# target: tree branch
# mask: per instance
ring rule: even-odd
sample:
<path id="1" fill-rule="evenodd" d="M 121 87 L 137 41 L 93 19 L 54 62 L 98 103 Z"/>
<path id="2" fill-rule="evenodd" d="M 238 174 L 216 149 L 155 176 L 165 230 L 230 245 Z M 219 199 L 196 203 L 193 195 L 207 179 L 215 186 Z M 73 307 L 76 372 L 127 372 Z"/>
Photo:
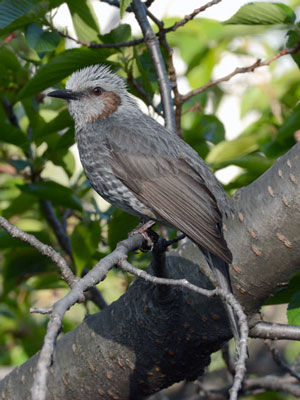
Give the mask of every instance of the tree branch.
<path id="1" fill-rule="evenodd" d="M 80 280 L 73 286 L 71 291 L 63 298 L 54 304 L 43 345 L 37 364 L 34 382 L 31 390 L 32 396 L 32 400 L 45 400 L 47 391 L 46 384 L 52 357 L 53 357 L 55 342 L 62 325 L 62 320 L 64 315 L 67 310 L 84 296 L 84 292 L 91 287 L 93 287 L 102 280 L 105 279 L 107 272 L 121 259 L 131 251 L 141 247 L 144 240 L 142 235 L 134 235 L 128 239 L 119 243 L 114 251 L 97 263 L 91 271 L 90 271 Z"/>
<path id="2" fill-rule="evenodd" d="M 257 378 L 248 378 L 243 384 L 243 390 L 245 391 L 249 390 L 260 389 L 277 392 L 286 392 L 291 394 L 296 397 L 300 397 L 300 389 L 298 385 L 298 381 L 294 378 L 286 377 L 281 378 L 281 377 L 270 375 L 265 376 Z"/>
<path id="3" fill-rule="evenodd" d="M 113 49 L 117 49 L 125 47 L 130 47 L 135 46 L 144 42 L 144 38 L 138 39 L 134 39 L 134 40 L 117 43 L 96 43 L 77 39 L 71 36 L 67 33 L 65 33 L 56 28 L 51 24 L 49 23 L 51 30 L 57 33 L 62 37 L 66 38 L 73 41 L 78 44 L 88 48 L 95 49 L 102 49 L 106 48 L 108 49 L 112 48 Z"/>
<path id="4" fill-rule="evenodd" d="M 191 91 L 186 94 L 181 96 L 181 101 L 184 102 L 196 95 L 203 92 L 209 88 L 223 82 L 228 81 L 233 77 L 238 74 L 252 72 L 256 69 L 263 66 L 268 66 L 274 61 L 285 55 L 292 54 L 299 52 L 300 46 L 300 39 L 291 49 L 286 48 L 281 51 L 273 56 L 263 61 L 258 59 L 252 64 L 246 67 L 238 67 L 230 73 L 225 76 L 215 80 L 209 82 L 203 86 L 197 89 Z"/>
<path id="5" fill-rule="evenodd" d="M 170 27 L 166 28 L 164 28 L 164 32 L 166 33 L 173 32 L 179 28 L 183 26 L 188 22 L 196 17 L 199 13 L 203 12 L 208 8 L 217 4 L 221 2 L 223 0 L 212 0 L 206 4 L 196 9 L 191 13 L 187 15 L 182 19 L 174 24 Z"/>
<path id="6" fill-rule="evenodd" d="M 158 41 L 156 36 L 152 29 L 150 24 L 147 19 L 146 10 L 143 4 L 140 0 L 133 0 L 132 7 L 135 14 L 137 20 L 142 30 L 145 41 L 153 63 L 158 80 L 159 87 L 162 98 L 162 102 L 166 127 L 172 132 L 175 133 L 176 131 L 176 126 L 173 107 L 173 102 L 171 96 L 171 91 L 170 82 L 166 70 L 163 58 L 160 49 Z"/>
<path id="7" fill-rule="evenodd" d="M 157 277 L 153 276 L 142 270 L 137 269 L 127 262 L 127 260 L 123 258 L 118 263 L 119 268 L 125 271 L 133 274 L 155 284 L 162 284 L 172 286 L 178 286 L 183 287 L 202 295 L 209 297 L 215 296 L 217 294 L 224 300 L 230 304 L 238 318 L 239 322 L 241 336 L 239 345 L 240 353 L 238 359 L 235 365 L 235 374 L 233 384 L 230 390 L 230 400 L 236 400 L 238 396 L 238 392 L 241 386 L 246 370 L 245 362 L 247 358 L 247 349 L 248 329 L 247 318 L 241 306 L 231 293 L 226 293 L 219 287 L 213 290 L 207 290 L 194 285 L 189 282 L 185 279 L 177 280 Z"/>
<path id="8" fill-rule="evenodd" d="M 277 340 L 295 340 L 300 341 L 300 326 L 283 324 L 265 322 L 261 321 L 254 326 L 250 330 L 249 336 L 253 338 L 257 338 Z"/>

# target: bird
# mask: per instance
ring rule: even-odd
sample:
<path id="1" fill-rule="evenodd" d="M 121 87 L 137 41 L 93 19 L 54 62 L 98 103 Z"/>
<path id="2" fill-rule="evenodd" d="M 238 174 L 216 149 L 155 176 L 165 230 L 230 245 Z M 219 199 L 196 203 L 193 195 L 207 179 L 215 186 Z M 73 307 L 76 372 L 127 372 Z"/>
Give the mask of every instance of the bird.
<path id="1" fill-rule="evenodd" d="M 223 235 L 223 220 L 232 213 L 230 202 L 223 188 L 199 154 L 176 134 L 171 132 L 157 121 L 140 110 L 135 99 L 128 92 L 125 80 L 104 64 L 97 64 L 75 71 L 67 81 L 65 89 L 51 91 L 48 96 L 66 100 L 70 114 L 75 121 L 75 136 L 81 161 L 86 175 L 91 185 L 100 196 L 116 207 L 126 212 L 139 217 L 142 221 L 152 221 L 164 225 L 171 226 L 182 232 L 200 248 L 219 285 L 226 294 L 232 291 L 228 265 L 232 263 L 232 254 Z M 235 339 L 237 351 L 240 335 L 237 318 L 231 306 L 225 302 L 228 317 L 233 335 Z"/>

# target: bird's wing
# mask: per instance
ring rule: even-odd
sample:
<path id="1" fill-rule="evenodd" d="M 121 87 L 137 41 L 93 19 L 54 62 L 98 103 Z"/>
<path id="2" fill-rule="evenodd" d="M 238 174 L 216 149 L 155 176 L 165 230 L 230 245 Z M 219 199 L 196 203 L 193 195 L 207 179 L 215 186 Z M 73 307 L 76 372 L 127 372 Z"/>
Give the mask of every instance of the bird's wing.
<path id="1" fill-rule="evenodd" d="M 158 219 L 165 221 L 180 230 L 197 243 L 230 264 L 232 257 L 222 233 L 222 216 L 218 208 L 216 200 L 205 184 L 201 176 L 181 157 L 170 157 L 162 155 L 160 151 L 155 152 L 155 144 L 149 151 L 145 151 L 145 143 L 141 146 L 143 151 L 132 151 L 128 146 L 126 150 L 119 145 L 120 141 L 111 139 L 109 145 L 111 156 L 111 165 L 114 173 L 135 195 L 138 199 L 151 209 L 157 215 Z M 138 140 L 138 137 L 131 132 L 131 140 Z M 126 142 L 125 128 L 122 132 L 123 138 Z M 115 137 L 114 132 L 110 132 L 111 138 Z M 138 144 L 134 148 L 139 149 Z"/>

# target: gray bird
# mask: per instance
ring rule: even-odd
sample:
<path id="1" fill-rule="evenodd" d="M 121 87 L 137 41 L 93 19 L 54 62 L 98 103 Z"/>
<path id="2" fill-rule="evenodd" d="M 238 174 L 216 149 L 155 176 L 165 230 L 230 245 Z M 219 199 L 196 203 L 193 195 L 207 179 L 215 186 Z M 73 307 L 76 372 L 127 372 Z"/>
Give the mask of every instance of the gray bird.
<path id="1" fill-rule="evenodd" d="M 110 71 L 108 67 L 101 65 L 94 65 L 75 72 L 67 81 L 66 90 L 56 90 L 47 95 L 67 100 L 69 111 L 75 122 L 76 139 L 82 164 L 89 181 L 98 194 L 115 206 L 146 221 L 150 220 L 177 228 L 196 243 L 201 249 L 221 288 L 228 292 L 232 291 L 228 269 L 228 264 L 232 262 L 232 255 L 223 236 L 222 227 L 222 218 L 231 212 L 229 201 L 222 187 L 205 163 L 189 145 L 156 121 L 142 112 L 127 91 L 124 80 Z M 225 303 L 235 340 L 238 349 L 239 331 L 235 316 L 231 307 Z"/>

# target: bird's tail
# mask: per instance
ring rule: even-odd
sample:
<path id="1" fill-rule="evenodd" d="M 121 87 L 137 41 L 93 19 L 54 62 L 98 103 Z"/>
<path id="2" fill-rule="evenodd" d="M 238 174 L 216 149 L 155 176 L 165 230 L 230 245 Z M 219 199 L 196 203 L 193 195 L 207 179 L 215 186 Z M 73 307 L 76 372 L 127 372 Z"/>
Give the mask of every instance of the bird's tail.
<path id="1" fill-rule="evenodd" d="M 226 293 L 232 293 L 232 289 L 229 272 L 229 267 L 227 263 L 219 257 L 206 250 L 201 247 L 201 251 L 202 251 L 206 259 L 208 264 L 212 271 L 218 283 L 221 288 Z M 231 306 L 226 302 L 224 302 L 229 320 L 232 332 L 234 337 L 236 348 L 237 353 L 239 354 L 240 334 L 238 323 L 238 319 Z"/>

